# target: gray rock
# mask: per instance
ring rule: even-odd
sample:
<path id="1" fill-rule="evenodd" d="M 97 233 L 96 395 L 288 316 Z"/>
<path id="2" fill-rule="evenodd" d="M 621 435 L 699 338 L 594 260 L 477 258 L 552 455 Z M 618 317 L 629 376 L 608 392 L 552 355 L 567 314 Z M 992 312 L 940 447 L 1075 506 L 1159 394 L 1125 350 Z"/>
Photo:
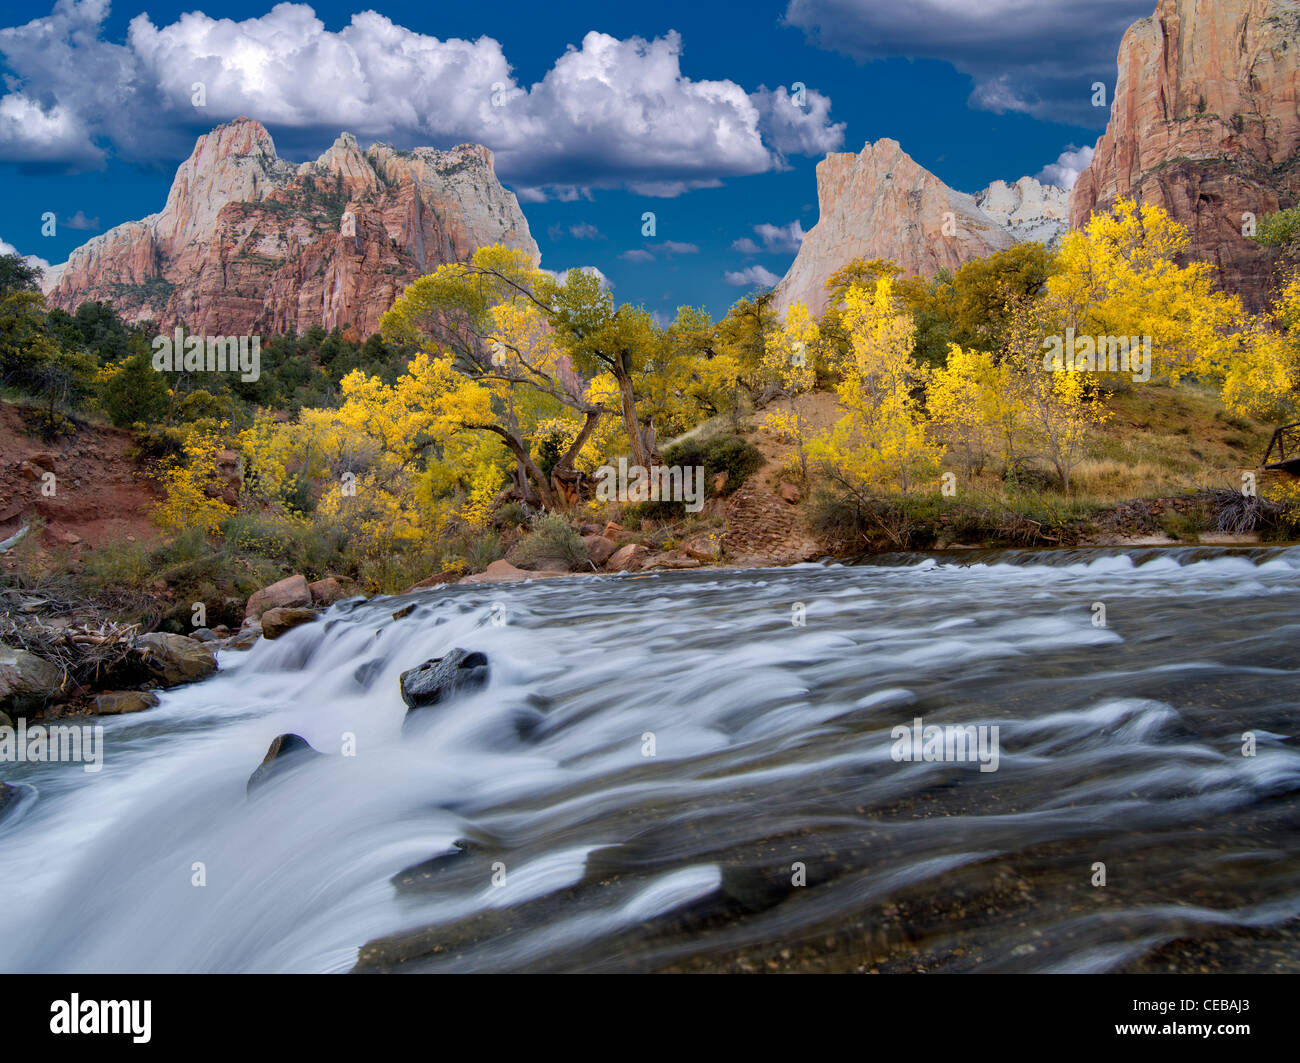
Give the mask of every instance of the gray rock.
<path id="1" fill-rule="evenodd" d="M 64 679 L 62 671 L 52 663 L 26 651 L 0 644 L 0 706 L 23 708 L 35 707 L 61 691 Z"/>
<path id="2" fill-rule="evenodd" d="M 317 751 L 303 738 L 296 734 L 287 733 L 278 736 L 272 741 L 262 762 L 250 777 L 246 786 L 246 793 L 250 794 L 273 778 L 281 777 L 286 771 L 323 755 Z"/>
<path id="3" fill-rule="evenodd" d="M 99 715 L 118 715 L 136 713 L 159 705 L 159 699 L 155 694 L 145 691 L 111 691 L 98 694 L 94 699 L 94 712 Z"/>
<path id="4" fill-rule="evenodd" d="M 409 711 L 435 705 L 458 693 L 480 689 L 487 683 L 489 676 L 488 659 L 484 653 L 456 648 L 443 657 L 427 661 L 415 668 L 402 673 L 400 677 L 401 693 Z"/>
<path id="5" fill-rule="evenodd" d="M 217 670 L 215 651 L 208 645 L 183 635 L 156 632 L 135 637 L 134 648 L 140 659 L 151 674 L 162 686 L 169 687 L 195 681 L 204 678 Z"/>
<path id="6" fill-rule="evenodd" d="M 24 784 L 12 785 L 0 782 L 0 823 L 19 811 L 20 806 L 27 804 L 35 795 L 35 789 Z"/>

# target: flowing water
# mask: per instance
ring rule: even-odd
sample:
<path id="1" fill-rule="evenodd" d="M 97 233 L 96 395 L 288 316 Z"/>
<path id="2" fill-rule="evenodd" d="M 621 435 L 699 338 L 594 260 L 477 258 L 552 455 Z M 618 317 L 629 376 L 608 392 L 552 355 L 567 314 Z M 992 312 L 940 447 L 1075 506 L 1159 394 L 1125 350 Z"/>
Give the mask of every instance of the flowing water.
<path id="1" fill-rule="evenodd" d="M 217 677 L 167 693 L 152 711 L 104 720 L 105 767 L 95 775 L 74 764 L 0 764 L 0 778 L 33 786 L 38 796 L 0 824 L 0 892 L 10 916 L 0 937 L 0 971 L 695 970 L 737 969 L 1090 971 L 1168 969 L 1300 969 L 1300 746 L 1297 742 L 1300 548 L 1130 552 L 1087 551 L 894 558 L 890 564 L 672 573 L 460 587 L 333 607 L 323 619 L 245 652 L 223 652 Z M 421 712 L 404 734 L 399 673 L 456 646 L 483 651 L 492 663 L 488 687 Z M 924 724 L 999 727 L 996 771 L 965 760 L 899 760 L 894 727 Z M 245 796 L 246 782 L 275 735 L 300 733 L 321 753 Z"/>

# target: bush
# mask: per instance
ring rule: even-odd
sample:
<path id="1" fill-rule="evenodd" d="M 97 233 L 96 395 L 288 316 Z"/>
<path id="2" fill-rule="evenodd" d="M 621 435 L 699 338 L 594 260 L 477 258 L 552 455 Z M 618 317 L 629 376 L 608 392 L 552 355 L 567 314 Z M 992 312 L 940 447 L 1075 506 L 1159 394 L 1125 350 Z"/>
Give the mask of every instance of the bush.
<path id="1" fill-rule="evenodd" d="M 718 473 L 726 472 L 726 481 L 716 495 L 728 496 L 736 490 L 755 472 L 762 466 L 764 459 L 759 449 L 740 436 L 727 433 L 719 433 L 709 436 L 683 440 L 669 448 L 664 455 L 665 463 L 670 466 L 703 466 L 705 470 L 705 491 L 708 496 L 714 495 L 712 484 Z"/>
<path id="2" fill-rule="evenodd" d="M 451 543 L 451 553 L 453 557 L 462 560 L 472 572 L 481 572 L 490 564 L 503 556 L 503 552 L 500 533 L 490 529 L 479 531 L 465 531 Z"/>
<path id="3" fill-rule="evenodd" d="M 531 531 L 520 541 L 515 553 L 516 563 L 523 567 L 535 566 L 548 562 L 561 562 L 571 569 L 585 565 L 588 559 L 586 545 L 566 519 L 558 514 L 549 513 L 538 516 L 533 522 Z"/>

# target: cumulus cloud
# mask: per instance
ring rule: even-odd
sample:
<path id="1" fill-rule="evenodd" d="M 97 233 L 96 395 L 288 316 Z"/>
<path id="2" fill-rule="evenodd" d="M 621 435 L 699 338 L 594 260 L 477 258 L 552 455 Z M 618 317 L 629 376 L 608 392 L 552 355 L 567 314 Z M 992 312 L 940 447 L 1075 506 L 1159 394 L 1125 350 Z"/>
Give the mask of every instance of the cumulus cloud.
<path id="1" fill-rule="evenodd" d="M 780 281 L 779 277 L 760 265 L 754 265 L 740 271 L 729 271 L 724 273 L 723 279 L 727 284 L 740 287 L 751 287 L 756 286 L 773 287 Z"/>
<path id="2" fill-rule="evenodd" d="M 1111 90 L 1115 82 L 1117 49 L 1128 25 L 1152 13 L 1152 0 L 971 0 L 912 0 L 905 4 L 863 3 L 858 0 L 790 0 L 784 16 L 786 23 L 803 30 L 811 42 L 862 61 L 892 57 L 929 58 L 948 62 L 975 81 L 970 105 L 995 112 L 1013 111 L 1093 127 L 1105 126 L 1109 107 L 1092 107 L 1092 83 L 1102 81 Z"/>
<path id="3" fill-rule="evenodd" d="M 1088 167 L 1094 155 L 1094 149 L 1091 145 L 1078 148 L 1071 144 L 1061 153 L 1056 162 L 1046 166 L 1036 175 L 1038 180 L 1044 183 L 1055 185 L 1066 190 L 1072 189 L 1082 171 Z"/>
<path id="4" fill-rule="evenodd" d="M 487 35 L 474 41 L 435 38 L 407 29 L 373 10 L 358 13 L 339 31 L 330 31 L 307 4 L 281 3 L 260 17 L 236 21 L 194 11 L 157 26 L 147 13 L 131 18 L 124 46 L 102 39 L 107 0 L 59 0 L 50 16 L 0 31 L 0 51 L 13 74 L 0 101 L 0 159 L 25 165 L 84 169 L 102 165 L 107 150 L 138 163 L 170 163 L 187 152 L 196 133 L 243 113 L 268 124 L 285 154 L 306 157 L 319 152 L 340 130 L 405 146 L 479 141 L 495 151 L 498 171 L 527 202 L 589 198 L 591 189 L 621 187 L 648 196 L 673 196 L 692 188 L 717 186 L 722 179 L 781 168 L 788 154 L 820 154 L 842 143 L 844 126 L 829 123 L 830 100 L 808 89 L 799 107 L 784 89 L 750 92 L 730 80 L 692 80 L 680 70 L 682 39 L 674 31 L 652 40 L 589 32 L 531 86 L 517 82 L 500 44 Z"/>
<path id="5" fill-rule="evenodd" d="M 796 220 L 788 224 L 780 226 L 768 223 L 761 223 L 753 226 L 753 230 L 761 239 L 762 245 L 747 236 L 733 242 L 732 248 L 745 254 L 755 254 L 765 252 L 775 254 L 792 254 L 798 251 L 805 233 L 800 222 Z"/>
<path id="6" fill-rule="evenodd" d="M 649 262 L 654 261 L 654 255 L 646 249 L 633 249 L 621 253 L 618 257 L 623 260 L 631 262 Z"/>
<path id="7" fill-rule="evenodd" d="M 15 246 L 0 238 L 0 256 L 19 255 L 30 265 L 38 269 L 43 273 L 51 269 L 51 264 L 46 260 L 34 255 L 23 255 Z"/>

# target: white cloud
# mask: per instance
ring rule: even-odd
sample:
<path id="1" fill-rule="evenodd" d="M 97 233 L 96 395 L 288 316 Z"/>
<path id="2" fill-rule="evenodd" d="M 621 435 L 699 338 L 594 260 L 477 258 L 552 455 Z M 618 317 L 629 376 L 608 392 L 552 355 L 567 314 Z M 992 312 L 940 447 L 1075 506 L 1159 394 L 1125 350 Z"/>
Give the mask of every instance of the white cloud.
<path id="1" fill-rule="evenodd" d="M 927 58 L 945 61 L 974 80 L 970 105 L 995 112 L 1013 111 L 1093 127 L 1104 126 L 1109 109 L 1091 106 L 1092 85 L 1096 80 L 1114 88 L 1118 46 L 1129 24 L 1152 13 L 1154 0 L 936 0 L 909 0 L 904 4 L 872 3 L 856 0 L 789 0 L 784 21 L 803 30 L 813 44 L 865 61 L 892 57 Z"/>
<path id="2" fill-rule="evenodd" d="M 169 163 L 188 152 L 195 134 L 242 113 L 265 123 L 290 157 L 314 156 L 344 128 L 364 140 L 384 139 L 401 146 L 479 141 L 495 151 L 498 171 L 527 202 L 589 198 L 593 188 L 623 187 L 647 196 L 673 196 L 692 188 L 717 186 L 721 179 L 776 170 L 791 153 L 820 154 L 842 143 L 844 126 L 829 124 L 829 99 L 809 89 L 802 109 L 783 90 L 749 92 L 731 80 L 693 80 L 680 71 L 682 40 L 674 31 L 652 41 L 591 32 L 560 56 L 537 84 L 520 85 L 500 44 L 487 35 L 472 41 L 431 37 L 408 29 L 373 11 L 362 11 L 337 31 L 328 30 L 309 5 L 280 2 L 264 16 L 237 21 L 193 11 L 157 26 L 146 13 L 131 19 L 125 46 L 102 39 L 107 0 L 59 0 L 51 16 L 0 32 L 0 52 L 14 75 L 0 101 L 0 159 L 21 164 L 86 168 L 101 165 L 106 147 L 134 162 Z M 205 106 L 192 104 L 195 82 L 203 84 Z"/>
<path id="3" fill-rule="evenodd" d="M 749 287 L 756 286 L 773 287 L 779 282 L 780 278 L 760 265 L 754 265 L 740 271 L 729 271 L 724 273 L 724 280 L 728 285 Z"/>
<path id="4" fill-rule="evenodd" d="M 775 254 L 793 254 L 798 251 L 805 233 L 799 220 L 779 226 L 769 223 L 761 223 L 753 226 L 753 231 L 761 238 L 762 246 L 749 237 L 744 237 L 733 242 L 732 248 L 745 254 L 756 254 L 764 252 Z"/>
<path id="5" fill-rule="evenodd" d="M 1077 148 L 1072 144 L 1061 153 L 1056 162 L 1048 165 L 1036 175 L 1038 180 L 1047 184 L 1052 184 L 1067 190 L 1072 189 L 1083 170 L 1087 168 L 1093 157 L 1094 149 L 1091 145 Z"/>
<path id="6" fill-rule="evenodd" d="M 43 273 L 51 268 L 51 264 L 45 259 L 32 255 L 22 255 L 24 261 L 38 269 Z M 0 238 L 0 255 L 21 255 L 21 253 L 15 246 Z"/>
<path id="7" fill-rule="evenodd" d="M 633 262 L 649 262 L 654 261 L 654 255 L 646 249 L 633 249 L 621 253 L 618 257 L 626 261 Z"/>

